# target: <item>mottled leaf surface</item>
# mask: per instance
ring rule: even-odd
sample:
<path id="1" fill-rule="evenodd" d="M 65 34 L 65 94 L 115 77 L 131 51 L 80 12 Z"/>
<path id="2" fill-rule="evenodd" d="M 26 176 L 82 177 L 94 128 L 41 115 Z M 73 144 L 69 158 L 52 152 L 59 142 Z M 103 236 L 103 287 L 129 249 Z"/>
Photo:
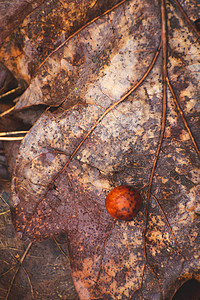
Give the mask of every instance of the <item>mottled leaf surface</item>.
<path id="1" fill-rule="evenodd" d="M 162 80 L 162 54 L 159 55 L 147 79 L 133 92 L 117 105 L 110 108 L 137 83 L 147 70 L 156 54 L 161 38 L 161 26 L 160 1 L 126 1 L 86 26 L 55 51 L 45 58 L 27 90 L 19 99 L 17 108 L 41 103 L 60 107 L 56 109 L 47 109 L 25 137 L 20 147 L 15 166 L 12 183 L 11 208 L 14 226 L 24 239 L 39 241 L 63 232 L 67 233 L 72 274 L 80 299 L 170 299 L 179 284 L 192 276 L 199 280 L 199 161 L 192 137 L 199 143 L 199 70 L 200 48 L 197 35 L 189 26 L 174 3 L 167 2 L 168 48 L 168 73 L 175 95 L 168 89 L 166 126 L 158 161 L 154 174 L 147 215 L 145 211 L 148 195 L 149 181 L 161 130 L 163 93 Z M 114 221 L 105 210 L 105 197 L 112 187 L 122 184 L 129 184 L 140 190 L 143 201 L 142 209 L 132 222 Z M 192 133 L 192 136 L 183 124 L 180 111 L 174 101 L 176 95 Z M 143 235 L 146 226 L 145 237 Z"/>
<path id="2" fill-rule="evenodd" d="M 0 25 L 2 29 L 0 36 L 1 47 L 0 56 L 1 62 L 15 75 L 17 79 L 24 79 L 29 85 L 32 78 L 36 76 L 40 64 L 48 57 L 50 53 L 68 39 L 73 33 L 79 29 L 92 19 L 102 14 L 108 9 L 116 4 L 119 1 L 113 0 L 79 0 L 75 1 L 67 0 L 30 0 L 26 1 L 22 0 L 3 1 L 0 5 Z M 30 100 L 27 106 L 37 103 L 45 104 L 46 101 L 37 98 L 34 103 Z"/>
<path id="3" fill-rule="evenodd" d="M 11 34 L 23 21 L 26 16 L 39 7 L 45 1 L 43 0 L 4 0 L 6 1 L 1 1 L 0 6 L 0 45 L 4 42 L 5 38 Z"/>

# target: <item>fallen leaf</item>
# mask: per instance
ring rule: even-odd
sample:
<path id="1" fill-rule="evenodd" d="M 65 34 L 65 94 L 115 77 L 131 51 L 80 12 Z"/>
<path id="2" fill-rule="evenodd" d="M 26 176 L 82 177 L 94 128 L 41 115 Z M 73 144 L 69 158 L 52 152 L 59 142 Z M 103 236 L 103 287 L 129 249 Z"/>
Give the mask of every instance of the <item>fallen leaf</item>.
<path id="1" fill-rule="evenodd" d="M 89 21 L 103 13 L 118 2 L 117 0 L 100 0 L 96 1 L 92 0 L 79 0 L 75 1 L 67 0 L 54 1 L 34 0 L 24 1 L 11 0 L 0 3 L 0 41 L 1 45 L 0 60 L 16 77 L 19 80 L 26 81 L 29 85 L 32 78 L 34 78 L 41 63 L 58 47 L 75 32 Z"/>
<path id="2" fill-rule="evenodd" d="M 11 0 L 7 1 L 2 1 L 0 4 L 0 46 L 4 41 L 4 39 L 8 36 L 18 27 L 25 17 L 35 9 L 36 9 L 41 5 L 44 0 L 32 0 L 28 1 L 24 0 L 19 1 L 15 0 Z"/>
<path id="3" fill-rule="evenodd" d="M 199 237 L 197 228 L 199 223 L 199 162 L 198 137 L 199 51 L 198 34 L 188 20 L 183 17 L 176 3 L 167 2 L 168 49 L 166 46 L 165 3 L 150 2 L 126 1 L 85 26 L 55 50 L 41 63 L 36 76 L 32 80 L 29 87 L 19 100 L 15 109 L 41 103 L 54 106 L 59 105 L 58 109 L 49 109 L 42 115 L 23 140 L 16 161 L 12 182 L 11 209 L 14 226 L 24 239 L 39 241 L 66 231 L 73 278 L 80 299 L 170 299 L 180 284 L 193 277 L 199 280 Z M 113 187 L 122 184 L 129 184 L 140 190 L 144 206 L 132 222 L 114 221 L 107 213 L 105 207 L 105 197 Z M 162 45 L 162 54 L 158 55 Z"/>

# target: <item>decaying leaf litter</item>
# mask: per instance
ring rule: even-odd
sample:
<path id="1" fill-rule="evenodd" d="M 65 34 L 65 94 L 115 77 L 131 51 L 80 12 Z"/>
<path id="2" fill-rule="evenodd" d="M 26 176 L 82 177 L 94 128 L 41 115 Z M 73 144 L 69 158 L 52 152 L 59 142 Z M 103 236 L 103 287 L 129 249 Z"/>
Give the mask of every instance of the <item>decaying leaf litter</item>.
<path id="1" fill-rule="evenodd" d="M 198 249 L 198 237 L 195 229 L 198 223 L 195 213 L 197 207 L 198 187 L 198 168 L 197 153 L 198 149 L 194 136 L 197 119 L 194 110 L 197 97 L 196 91 L 189 83 L 197 84 L 196 73 L 199 46 L 194 35 L 182 21 L 180 13 L 172 5 L 167 3 L 169 42 L 167 65 L 167 51 L 165 27 L 165 3 L 161 3 L 162 21 L 160 26 L 159 5 L 146 3 L 146 16 L 142 15 L 142 20 L 152 22 L 140 25 L 131 18 L 131 8 L 138 17 L 141 7 L 135 2 L 126 2 L 112 10 L 99 19 L 84 28 L 65 45 L 51 55 L 41 67 L 39 75 L 33 79 L 28 90 L 21 97 L 17 105 L 25 106 L 31 103 L 35 94 L 33 86 L 39 88 L 40 96 L 46 99 L 49 105 L 54 97 L 54 89 L 49 101 L 45 84 L 53 78 L 53 86 L 59 85 L 66 76 L 66 84 L 69 68 L 75 83 L 66 100 L 59 102 L 60 106 L 57 110 L 47 110 L 36 123 L 22 142 L 17 159 L 13 177 L 12 194 L 13 218 L 16 229 L 28 238 L 41 240 L 64 230 L 68 235 L 71 266 L 76 288 L 83 299 L 94 297 L 126 298 L 167 297 L 174 292 L 174 287 L 169 286 L 173 271 L 182 281 L 186 273 L 196 274 L 190 271 L 196 260 Z M 134 184 L 140 190 L 144 200 L 144 205 L 142 210 L 134 221 L 128 223 L 114 222 L 106 213 L 104 205 L 105 196 L 112 187 L 124 183 Z M 146 73 L 153 59 L 152 69 L 147 79 L 132 93 L 135 85 Z M 102 35 L 97 48 L 92 35 L 95 25 Z M 192 112 L 192 121 L 189 127 L 180 107 L 176 108 L 177 98 L 181 103 L 186 118 Z M 145 25 L 147 34 L 144 40 L 140 40 L 140 30 L 144 33 Z M 177 35 L 178 28 L 177 22 L 183 30 L 181 39 Z M 160 50 L 161 39 L 163 56 L 154 61 Z M 182 60 L 180 65 L 177 47 L 181 50 Z M 72 101 L 73 107 L 69 105 L 71 99 L 77 99 L 77 104 Z M 188 250 L 188 236 L 192 237 Z M 172 94 L 167 96 L 167 85 Z M 155 14 L 154 18 L 148 15 L 149 11 Z M 133 37 L 134 27 L 139 29 Z M 188 228 L 188 220 L 194 227 Z M 176 27 L 174 28 L 174 16 L 176 16 Z M 174 88 L 179 81 L 179 90 Z M 190 41 L 185 46 L 185 38 Z M 99 29 L 107 25 L 106 30 Z M 191 93 L 193 102 L 188 97 Z M 74 53 L 70 58 L 66 55 Z M 161 77 L 163 73 L 163 88 Z M 48 70 L 55 72 L 51 74 Z"/>

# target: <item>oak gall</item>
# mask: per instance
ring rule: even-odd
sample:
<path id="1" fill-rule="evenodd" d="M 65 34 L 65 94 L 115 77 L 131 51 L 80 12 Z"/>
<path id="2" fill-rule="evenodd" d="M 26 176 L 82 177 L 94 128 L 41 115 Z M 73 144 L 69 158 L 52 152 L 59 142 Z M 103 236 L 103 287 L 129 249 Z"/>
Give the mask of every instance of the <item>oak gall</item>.
<path id="1" fill-rule="evenodd" d="M 125 221 L 131 220 L 136 216 L 139 211 L 141 207 L 141 198 L 139 192 L 136 191 L 132 186 L 126 185 L 121 185 L 123 186 L 118 186 L 111 190 L 108 194 L 105 201 L 106 208 L 109 214 L 113 217 L 119 220 L 127 220 Z"/>

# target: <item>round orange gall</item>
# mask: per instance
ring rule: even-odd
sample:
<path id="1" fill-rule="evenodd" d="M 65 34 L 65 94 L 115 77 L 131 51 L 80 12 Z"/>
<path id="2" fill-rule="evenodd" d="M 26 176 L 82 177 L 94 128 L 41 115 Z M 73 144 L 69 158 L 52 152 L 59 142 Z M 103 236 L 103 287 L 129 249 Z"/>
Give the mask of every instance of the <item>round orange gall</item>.
<path id="1" fill-rule="evenodd" d="M 119 220 L 131 220 L 136 216 L 139 211 L 141 207 L 142 200 L 140 195 L 132 186 L 126 185 L 121 185 L 123 186 L 118 186 L 111 190 L 108 194 L 105 201 L 106 208 L 109 214 L 113 217 Z"/>

